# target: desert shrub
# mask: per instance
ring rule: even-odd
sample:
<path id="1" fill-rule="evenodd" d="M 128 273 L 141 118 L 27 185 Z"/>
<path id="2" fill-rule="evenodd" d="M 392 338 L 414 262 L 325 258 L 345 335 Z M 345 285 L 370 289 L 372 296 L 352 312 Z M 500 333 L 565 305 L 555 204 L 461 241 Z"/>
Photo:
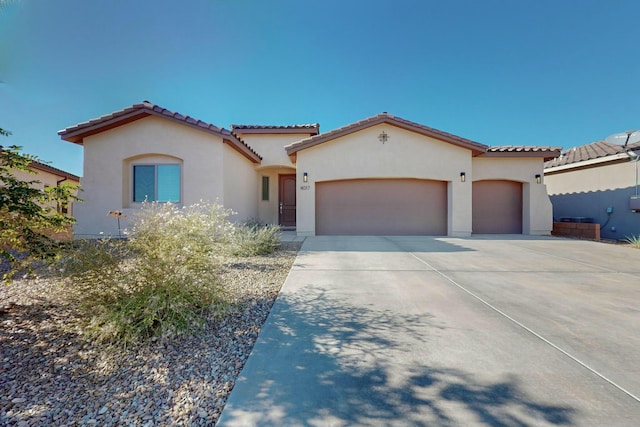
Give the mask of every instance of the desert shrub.
<path id="1" fill-rule="evenodd" d="M 280 227 L 276 225 L 268 225 L 264 226 L 258 225 L 244 225 L 235 227 L 229 237 L 229 245 L 228 249 L 229 253 L 235 256 L 249 256 L 266 255 L 272 253 L 277 249 L 280 242 Z"/>
<path id="2" fill-rule="evenodd" d="M 640 235 L 637 236 L 633 235 L 632 236 L 628 236 L 625 240 L 630 244 L 636 248 L 640 249 Z"/>
<path id="3" fill-rule="evenodd" d="M 146 203 L 132 219 L 127 241 L 109 241 L 77 245 L 61 258 L 60 271 L 70 278 L 70 296 L 76 299 L 87 320 L 83 326 L 86 334 L 93 339 L 114 343 L 133 344 L 147 339 L 197 331 L 204 325 L 209 314 L 225 311 L 224 293 L 219 278 L 219 258 L 223 252 L 225 242 L 233 227 L 226 219 L 230 212 L 217 205 L 202 204 L 181 208 L 171 204 Z"/>
<path id="4" fill-rule="evenodd" d="M 107 275 L 117 268 L 126 255 L 126 249 L 124 240 L 114 239 L 104 239 L 96 240 L 83 239 L 60 244 L 61 251 L 61 255 L 55 266 L 63 276 L 79 276 L 90 273 L 102 274 Z"/>

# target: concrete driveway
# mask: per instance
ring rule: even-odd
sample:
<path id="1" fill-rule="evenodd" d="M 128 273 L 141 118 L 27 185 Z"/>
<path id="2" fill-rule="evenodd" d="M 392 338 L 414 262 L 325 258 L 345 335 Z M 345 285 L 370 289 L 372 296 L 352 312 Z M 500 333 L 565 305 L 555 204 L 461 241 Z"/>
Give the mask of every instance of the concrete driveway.
<path id="1" fill-rule="evenodd" d="M 393 237 L 323 237 L 307 238 L 223 412 L 218 426 L 346 426 L 361 425 L 400 426 L 540 426 L 555 425 L 588 426 L 636 426 L 640 421 L 640 251 L 631 248 L 585 241 L 519 236 L 481 236 L 469 238 Z"/>

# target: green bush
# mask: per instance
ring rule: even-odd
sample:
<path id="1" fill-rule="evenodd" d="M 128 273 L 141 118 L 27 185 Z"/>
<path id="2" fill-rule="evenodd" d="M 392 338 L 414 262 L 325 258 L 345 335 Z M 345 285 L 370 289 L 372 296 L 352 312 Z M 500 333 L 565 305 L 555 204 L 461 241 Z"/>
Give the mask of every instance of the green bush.
<path id="1" fill-rule="evenodd" d="M 234 228 L 226 219 L 230 212 L 217 205 L 197 205 L 181 208 L 171 204 L 145 203 L 138 213 L 132 217 L 132 227 L 127 233 L 127 241 L 86 242 L 74 245 L 61 259 L 59 270 L 69 278 L 69 295 L 76 300 L 87 321 L 83 326 L 86 334 L 93 339 L 113 343 L 134 344 L 146 339 L 196 331 L 204 325 L 208 315 L 226 310 L 224 295 L 218 274 L 220 257 L 224 251 L 225 243 Z"/>
<path id="2" fill-rule="evenodd" d="M 230 235 L 229 253 L 235 256 L 249 256 L 266 255 L 274 252 L 277 248 L 280 242 L 280 227 L 276 225 L 269 225 L 263 226 L 251 224 L 234 227 L 235 228 Z"/>
<path id="3" fill-rule="evenodd" d="M 74 222 L 73 218 L 57 210 L 57 206 L 64 207 L 76 199 L 77 187 L 68 182 L 55 186 L 40 188 L 41 182 L 36 179 L 30 180 L 20 179 L 16 173 L 27 173 L 37 176 L 37 172 L 30 167 L 31 163 L 39 161 L 38 157 L 22 153 L 19 146 L 4 147 L 0 146 L 0 264 L 5 263 L 8 269 L 2 276 L 3 281 L 10 281 L 18 271 L 28 271 L 33 263 L 40 260 L 52 261 L 58 255 L 59 243 L 50 237 L 55 233 L 65 231 Z M 9 136 L 9 132 L 0 129 L 0 135 Z"/>

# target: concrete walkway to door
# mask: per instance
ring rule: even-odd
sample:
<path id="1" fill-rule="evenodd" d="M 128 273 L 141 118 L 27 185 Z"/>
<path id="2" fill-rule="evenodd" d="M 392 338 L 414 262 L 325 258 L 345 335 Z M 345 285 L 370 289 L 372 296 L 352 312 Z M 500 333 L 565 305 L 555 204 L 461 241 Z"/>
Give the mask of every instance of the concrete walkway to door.
<path id="1" fill-rule="evenodd" d="M 486 425 L 493 426 L 637 426 L 640 415 L 640 251 L 627 247 L 546 237 L 508 236 L 481 236 L 470 238 L 394 237 L 335 237 L 307 238 L 223 412 L 218 426 L 460 426 Z"/>

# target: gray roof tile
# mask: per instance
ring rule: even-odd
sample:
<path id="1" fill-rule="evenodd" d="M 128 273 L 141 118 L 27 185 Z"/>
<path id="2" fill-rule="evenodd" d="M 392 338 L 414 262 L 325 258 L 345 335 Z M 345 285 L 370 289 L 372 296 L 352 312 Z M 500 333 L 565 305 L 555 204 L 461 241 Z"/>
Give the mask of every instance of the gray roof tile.
<path id="1" fill-rule="evenodd" d="M 560 157 L 547 161 L 544 166 L 546 168 L 568 165 L 580 162 L 613 156 L 629 151 L 635 151 L 640 150 L 640 142 L 630 144 L 626 147 L 619 145 L 611 144 L 604 141 L 598 141 L 588 144 L 570 148 L 561 152 Z"/>

